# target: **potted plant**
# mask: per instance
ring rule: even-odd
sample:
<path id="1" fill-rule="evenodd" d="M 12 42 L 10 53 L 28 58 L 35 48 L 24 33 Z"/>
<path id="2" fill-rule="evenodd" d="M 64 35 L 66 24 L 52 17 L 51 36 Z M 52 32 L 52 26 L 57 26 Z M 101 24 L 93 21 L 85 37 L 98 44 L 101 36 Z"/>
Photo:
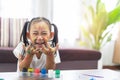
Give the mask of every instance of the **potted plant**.
<path id="1" fill-rule="evenodd" d="M 120 21 L 120 5 L 117 5 L 112 11 L 108 12 L 107 11 L 105 8 L 105 4 L 100 1 L 102 0 L 97 0 L 96 9 L 95 9 L 91 6 L 88 7 L 87 10 L 88 8 L 88 13 L 85 14 L 85 18 L 87 22 L 87 27 L 88 25 L 87 29 L 85 26 L 81 26 L 81 30 L 83 35 L 84 35 L 84 39 L 79 41 L 79 44 L 82 45 L 86 46 L 93 49 L 100 50 L 101 47 L 106 44 L 106 42 L 110 41 L 112 36 L 112 34 L 110 32 L 114 26 L 111 27 L 110 25 L 115 23 L 119 21 Z"/>

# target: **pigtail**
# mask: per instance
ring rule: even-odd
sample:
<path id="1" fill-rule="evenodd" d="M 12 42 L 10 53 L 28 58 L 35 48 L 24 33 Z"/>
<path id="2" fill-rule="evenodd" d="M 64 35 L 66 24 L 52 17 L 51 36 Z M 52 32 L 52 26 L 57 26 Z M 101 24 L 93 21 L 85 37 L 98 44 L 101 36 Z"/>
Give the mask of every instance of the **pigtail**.
<path id="1" fill-rule="evenodd" d="M 26 34 L 27 36 L 27 30 L 29 23 L 29 21 L 26 21 L 28 22 L 24 22 L 26 23 L 24 24 L 22 32 L 20 37 L 20 41 L 23 41 L 25 45 L 25 46 L 29 45 L 29 44 Z"/>
<path id="2" fill-rule="evenodd" d="M 52 41 L 53 46 L 57 46 L 56 45 L 58 42 L 58 30 L 56 25 L 55 24 L 51 24 L 54 28 L 54 37 Z"/>

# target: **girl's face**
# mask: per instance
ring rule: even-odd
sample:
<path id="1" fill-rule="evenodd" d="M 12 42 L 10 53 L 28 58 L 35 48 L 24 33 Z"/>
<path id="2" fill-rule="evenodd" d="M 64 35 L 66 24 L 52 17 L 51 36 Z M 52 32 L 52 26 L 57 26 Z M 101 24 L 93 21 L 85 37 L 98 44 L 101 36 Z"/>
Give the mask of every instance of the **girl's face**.
<path id="1" fill-rule="evenodd" d="M 49 38 L 50 40 L 53 36 L 53 33 L 51 32 L 50 31 L 48 24 L 44 23 L 46 22 L 40 21 L 42 22 L 32 23 L 30 27 L 30 32 L 28 34 L 29 39 L 30 39 L 32 44 L 37 48 L 41 48 L 43 44 L 46 44 L 44 43 L 49 41 Z"/>

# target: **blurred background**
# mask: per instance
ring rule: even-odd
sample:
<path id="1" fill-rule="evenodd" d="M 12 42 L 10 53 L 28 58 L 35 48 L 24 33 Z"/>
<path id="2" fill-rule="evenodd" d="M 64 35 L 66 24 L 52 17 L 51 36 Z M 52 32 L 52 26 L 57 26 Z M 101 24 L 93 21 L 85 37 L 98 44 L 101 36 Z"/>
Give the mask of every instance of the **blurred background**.
<path id="1" fill-rule="evenodd" d="M 100 50 L 102 53 L 102 63 L 100 64 L 107 65 L 119 65 L 120 63 L 120 58 L 116 58 L 116 56 L 120 56 L 119 45 L 120 47 L 119 37 L 120 33 L 119 29 L 120 25 L 119 19 L 120 21 L 120 0 L 0 0 L 0 46 L 3 47 L 15 47 L 19 42 L 19 38 L 23 25 L 26 20 L 30 20 L 31 18 L 41 16 L 39 17 L 44 17 L 48 18 L 51 22 L 56 24 L 58 28 L 59 32 L 59 40 L 60 48 L 84 48 Z"/>

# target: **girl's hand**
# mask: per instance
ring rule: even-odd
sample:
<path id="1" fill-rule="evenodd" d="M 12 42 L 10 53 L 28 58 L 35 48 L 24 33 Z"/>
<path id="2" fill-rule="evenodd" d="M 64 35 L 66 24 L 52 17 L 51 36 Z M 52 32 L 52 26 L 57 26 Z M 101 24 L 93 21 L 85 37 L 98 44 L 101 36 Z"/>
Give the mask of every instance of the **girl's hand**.
<path id="1" fill-rule="evenodd" d="M 59 47 L 58 43 L 55 47 L 51 47 L 50 45 L 44 37 L 45 44 L 42 44 L 42 48 L 41 51 L 47 55 L 53 55 L 58 49 L 58 45 Z"/>
<path id="2" fill-rule="evenodd" d="M 34 54 L 39 53 L 40 50 L 35 48 L 31 43 L 28 47 L 23 46 L 24 49 L 27 54 L 34 55 Z"/>

